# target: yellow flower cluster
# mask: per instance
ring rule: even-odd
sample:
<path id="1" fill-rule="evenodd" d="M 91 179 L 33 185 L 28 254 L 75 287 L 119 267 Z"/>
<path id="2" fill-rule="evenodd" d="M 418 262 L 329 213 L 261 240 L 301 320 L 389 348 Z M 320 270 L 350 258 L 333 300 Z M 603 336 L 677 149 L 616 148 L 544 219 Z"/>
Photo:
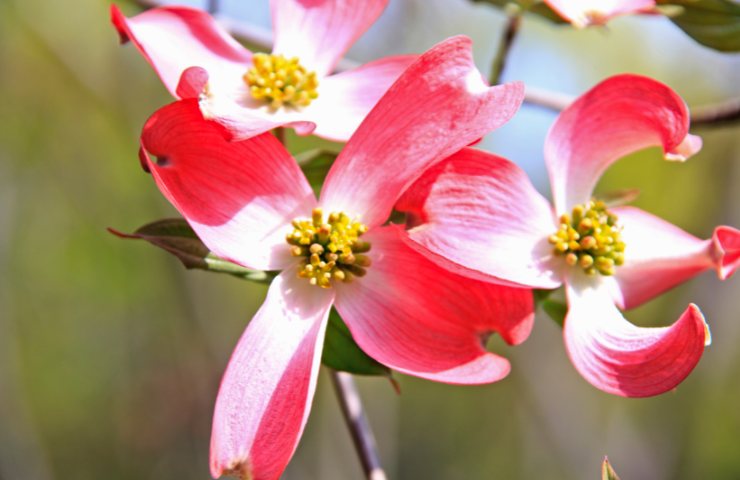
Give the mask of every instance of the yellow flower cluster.
<path id="1" fill-rule="evenodd" d="M 564 214 L 560 217 L 560 229 L 547 240 L 554 246 L 555 255 L 564 256 L 566 263 L 572 266 L 579 265 L 588 275 L 594 275 L 598 272 L 603 275 L 613 275 L 616 267 L 623 264 L 625 245 L 621 238 L 621 228 L 617 223 L 617 216 L 607 210 L 606 205 L 600 201 L 591 201 L 584 205 L 576 205 L 572 210 L 572 215 Z"/>
<path id="2" fill-rule="evenodd" d="M 298 57 L 288 58 L 281 55 L 258 53 L 253 56 L 253 65 L 243 77 L 253 98 L 266 101 L 275 109 L 285 106 L 303 107 L 308 105 L 318 97 L 318 81 L 315 72 L 308 72 L 299 62 Z"/>
<path id="3" fill-rule="evenodd" d="M 363 254 L 370 250 L 371 244 L 359 239 L 368 229 L 363 223 L 351 220 L 349 216 L 342 212 L 329 214 L 326 223 L 321 208 L 315 208 L 310 220 L 295 219 L 292 223 L 294 229 L 285 239 L 291 246 L 291 255 L 305 258 L 298 273 L 299 277 L 307 278 L 311 284 L 324 288 L 329 288 L 333 280 L 348 282 L 355 278 L 366 275 L 366 268 L 370 266 L 370 258 Z"/>

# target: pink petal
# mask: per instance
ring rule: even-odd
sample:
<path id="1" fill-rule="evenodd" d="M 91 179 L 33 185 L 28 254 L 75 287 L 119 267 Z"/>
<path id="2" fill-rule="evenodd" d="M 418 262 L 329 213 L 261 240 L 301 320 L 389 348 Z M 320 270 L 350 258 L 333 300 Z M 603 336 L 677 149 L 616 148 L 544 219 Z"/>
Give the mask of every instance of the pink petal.
<path id="1" fill-rule="evenodd" d="M 599 178 L 609 165 L 625 155 L 650 146 L 661 146 L 671 159 L 685 157 L 700 146 L 699 138 L 688 136 L 689 114 L 683 100 L 667 86 L 646 77 L 626 74 L 612 77 L 604 81 L 586 93 L 560 114 L 547 136 L 545 143 L 545 157 L 550 176 L 556 212 L 570 211 L 573 205 L 588 201 Z"/>
<path id="2" fill-rule="evenodd" d="M 280 274 L 271 284 L 266 300 L 249 324 L 232 355 L 222 381 L 215 408 L 211 441 L 211 473 L 215 478 L 225 474 L 236 474 L 252 480 L 277 480 L 293 454 L 308 417 L 315 389 L 327 319 L 334 295 L 333 291 L 317 288 L 297 276 L 292 268 Z"/>
<path id="3" fill-rule="evenodd" d="M 518 109 L 523 99 L 523 84 L 515 83 L 492 87 L 486 86 L 472 61 L 471 41 L 467 37 L 457 36 L 440 43 L 422 55 L 401 76 L 371 112 L 348 143 L 329 172 L 322 191 L 320 203 L 330 210 L 340 210 L 357 215 L 369 226 L 381 224 L 387 217 L 400 194 L 427 168 L 508 121 Z"/>
<path id="4" fill-rule="evenodd" d="M 400 226 L 386 226 L 372 230 L 364 237 L 373 245 L 369 255 L 372 261 L 365 276 L 337 286 L 336 307 L 360 347 L 378 361 L 396 370 L 424 378 L 448 383 L 469 384 L 487 383 L 499 380 L 508 374 L 510 367 L 507 360 L 484 349 L 483 343 L 488 334 L 495 331 L 512 345 L 526 340 L 532 327 L 533 317 L 533 302 L 530 290 L 511 288 L 464 278 L 447 271 L 405 245 L 401 237 L 404 233 Z"/>
<path id="5" fill-rule="evenodd" d="M 111 21 L 120 34 L 122 42 L 131 40 L 159 75 L 166 87 L 173 96 L 178 96 L 177 88 L 181 75 L 187 68 L 195 66 L 201 67 L 207 71 L 213 88 L 230 88 L 242 82 L 242 77 L 251 63 L 251 53 L 232 38 L 206 13 L 199 10 L 186 7 L 165 7 L 151 9 L 130 18 L 125 17 L 116 6 L 111 5 Z"/>
<path id="6" fill-rule="evenodd" d="M 350 47 L 378 18 L 389 0 L 271 0 L 271 8 L 275 38 L 273 52 L 290 57 L 298 57 L 302 65 L 322 77 L 331 73 L 338 61 Z"/>
<path id="7" fill-rule="evenodd" d="M 319 87 L 319 97 L 308 106 L 301 109 L 286 109 L 272 110 L 261 102 L 252 99 L 245 86 L 241 85 L 232 92 L 225 94 L 211 91 L 210 95 L 202 98 L 200 105 L 204 115 L 225 125 L 236 139 L 245 139 L 280 126 L 291 126 L 300 135 L 314 134 L 320 137 L 335 141 L 347 141 L 372 108 L 398 77 L 414 60 L 416 56 L 396 56 L 375 61 L 356 69 L 321 79 Z"/>
<path id="8" fill-rule="evenodd" d="M 546 239 L 558 229 L 553 219 L 550 205 L 534 188 L 524 172 L 512 162 L 482 151 L 466 148 L 426 171 L 404 194 L 396 205 L 396 209 L 411 213 L 423 223 L 408 231 L 410 238 L 435 256 L 435 261 L 451 260 L 454 264 L 445 266 L 462 275 L 492 281 L 489 277 L 535 288 L 556 289 L 562 281 L 550 265 L 552 247 Z"/>
<path id="9" fill-rule="evenodd" d="M 388 57 L 366 64 L 356 69 L 344 72 L 324 78 L 319 86 L 319 97 L 304 109 L 305 117 L 316 123 L 316 129 L 313 134 L 330 140 L 346 142 L 382 96 L 417 56 L 408 55 L 404 56 Z"/>
<path id="10" fill-rule="evenodd" d="M 723 280 L 728 278 L 733 275 L 735 271 L 740 265 L 740 230 L 727 226 L 721 226 L 716 228 L 712 239 L 714 249 L 713 250 L 719 278 Z"/>
<path id="11" fill-rule="evenodd" d="M 585 379 L 598 388 L 606 392 L 627 397 L 646 397 L 661 394 L 676 387 L 696 366 L 709 340 L 708 328 L 698 307 L 691 304 L 676 322 L 669 327 L 649 328 L 640 328 L 626 321 L 603 288 L 580 287 L 569 285 L 567 289 L 569 304 L 569 311 L 565 321 L 564 336 L 567 350 L 573 364 Z"/>
<path id="12" fill-rule="evenodd" d="M 194 99 L 176 102 L 160 109 L 147 121 L 142 134 L 142 148 L 143 158 L 162 192 L 187 220 L 203 241 L 215 254 L 250 268 L 265 270 L 281 269 L 294 262 L 284 236 L 291 231 L 290 222 L 298 216 L 308 216 L 316 203 L 311 188 L 294 160 L 281 144 L 271 135 L 267 134 L 240 142 L 229 142 L 221 125 L 203 119 Z M 146 153 L 157 158 L 155 163 Z"/>
<path id="13" fill-rule="evenodd" d="M 638 13 L 652 9 L 655 5 L 655 0 L 545 0 L 545 3 L 562 17 L 576 26 L 580 28 L 591 25 L 599 25 L 604 24 L 613 17 L 620 15 L 632 13 Z"/>
<path id="14" fill-rule="evenodd" d="M 695 276 L 709 268 L 720 268 L 721 258 L 717 256 L 710 240 L 702 240 L 661 219 L 635 207 L 620 207 L 612 209 L 623 227 L 622 238 L 626 245 L 624 265 L 617 267 L 615 277 L 618 288 L 614 300 L 620 308 L 633 308 L 653 298 L 663 292 Z"/>
<path id="15" fill-rule="evenodd" d="M 307 135 L 312 133 L 317 126 L 308 117 L 305 110 L 289 109 L 281 108 L 277 110 L 272 109 L 262 101 L 253 99 L 245 84 L 242 82 L 230 89 L 210 89 L 207 95 L 200 96 L 200 108 L 205 118 L 216 121 L 226 127 L 233 140 L 244 140 L 282 126 L 293 128 L 300 135 Z M 335 104 L 334 108 L 338 108 Z"/>

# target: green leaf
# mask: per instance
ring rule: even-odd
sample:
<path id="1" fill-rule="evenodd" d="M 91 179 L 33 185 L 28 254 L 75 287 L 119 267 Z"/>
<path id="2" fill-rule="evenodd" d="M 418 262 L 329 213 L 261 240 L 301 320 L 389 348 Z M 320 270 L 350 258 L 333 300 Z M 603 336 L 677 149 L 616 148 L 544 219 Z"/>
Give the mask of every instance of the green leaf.
<path id="1" fill-rule="evenodd" d="M 565 319 L 567 312 L 567 305 L 564 303 L 559 301 L 547 299 L 540 304 L 544 312 L 554 321 L 562 328 L 564 324 Z"/>
<path id="2" fill-rule="evenodd" d="M 551 299 L 550 296 L 555 290 L 533 289 L 534 305 L 535 309 L 540 308 L 553 320 L 562 328 L 564 324 L 565 317 L 567 313 L 567 305 L 562 301 Z"/>
<path id="3" fill-rule="evenodd" d="M 620 480 L 619 476 L 616 473 L 610 464 L 607 457 L 605 455 L 602 465 L 602 480 Z"/>
<path id="4" fill-rule="evenodd" d="M 676 11 L 670 18 L 675 24 L 696 41 L 706 46 L 720 51 L 731 52 L 740 51 L 740 5 L 729 0 L 664 0 L 660 2 L 662 8 L 666 6 L 676 6 L 681 7 L 681 12 Z"/>
<path id="5" fill-rule="evenodd" d="M 224 273 L 233 275 L 243 279 L 263 283 L 269 283 L 274 277 L 274 273 L 251 270 L 228 261 L 214 255 L 203 243 L 185 220 L 181 218 L 169 218 L 155 221 L 141 227 L 130 235 L 108 227 L 110 232 L 121 238 L 130 239 L 141 239 L 163 249 L 177 257 L 184 266 L 189 269 L 201 269 L 219 273 Z"/>
<path id="6" fill-rule="evenodd" d="M 309 183 L 317 196 L 319 195 L 322 186 L 327 173 L 331 167 L 338 154 L 327 150 L 319 149 L 312 149 L 295 156 L 297 162 L 300 166 Z"/>
<path id="7" fill-rule="evenodd" d="M 356 344 L 349 330 L 334 308 L 330 312 L 321 363 L 333 369 L 361 375 L 378 375 L 390 377 L 391 370 L 370 357 Z"/>

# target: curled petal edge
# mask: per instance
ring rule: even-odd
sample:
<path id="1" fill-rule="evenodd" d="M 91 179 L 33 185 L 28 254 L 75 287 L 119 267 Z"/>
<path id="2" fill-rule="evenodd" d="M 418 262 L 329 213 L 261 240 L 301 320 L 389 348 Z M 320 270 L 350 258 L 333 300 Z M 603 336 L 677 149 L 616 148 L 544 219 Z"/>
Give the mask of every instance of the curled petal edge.
<path id="1" fill-rule="evenodd" d="M 591 384 L 605 392 L 626 397 L 648 397 L 658 395 L 673 389 L 684 380 L 695 367 L 702 356 L 705 347 L 711 343 L 711 334 L 703 315 L 696 305 L 691 304 L 673 325 L 667 327 L 647 328 L 638 327 L 628 322 L 609 299 L 600 294 L 576 293 L 568 288 L 570 308 L 564 325 L 564 338 L 569 357 L 580 374 Z"/>
<path id="2" fill-rule="evenodd" d="M 718 276 L 721 280 L 725 280 L 731 277 L 740 264 L 740 230 L 727 226 L 720 226 L 715 229 L 712 239 L 713 251 L 713 256 L 716 266 Z"/>

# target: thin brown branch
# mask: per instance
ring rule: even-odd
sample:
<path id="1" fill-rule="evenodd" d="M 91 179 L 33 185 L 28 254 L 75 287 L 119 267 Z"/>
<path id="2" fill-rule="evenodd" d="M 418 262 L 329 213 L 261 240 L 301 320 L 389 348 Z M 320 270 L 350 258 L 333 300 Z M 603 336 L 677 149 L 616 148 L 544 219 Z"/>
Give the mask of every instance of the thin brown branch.
<path id="1" fill-rule="evenodd" d="M 387 476 L 381 464 L 373 433 L 363 409 L 362 403 L 358 391 L 351 374 L 330 369 L 330 373 L 341 408 L 344 417 L 351 434 L 355 448 L 360 458 L 363 470 L 367 480 L 386 480 Z"/>
<path id="2" fill-rule="evenodd" d="M 518 12 L 509 16 L 507 23 L 507 27 L 500 41 L 498 49 L 494 58 L 489 79 L 489 84 L 494 85 L 499 84 L 502 75 L 505 68 L 508 56 L 514 40 L 519 30 L 521 23 L 521 16 Z"/>
<path id="3" fill-rule="evenodd" d="M 705 125 L 717 125 L 737 122 L 740 118 L 740 97 L 736 97 L 715 105 L 699 107 L 694 108 L 691 117 L 692 125 L 696 126 Z"/>

